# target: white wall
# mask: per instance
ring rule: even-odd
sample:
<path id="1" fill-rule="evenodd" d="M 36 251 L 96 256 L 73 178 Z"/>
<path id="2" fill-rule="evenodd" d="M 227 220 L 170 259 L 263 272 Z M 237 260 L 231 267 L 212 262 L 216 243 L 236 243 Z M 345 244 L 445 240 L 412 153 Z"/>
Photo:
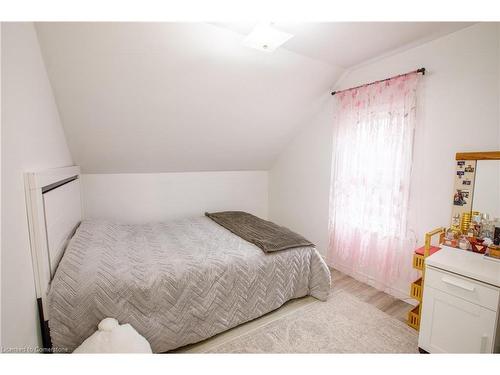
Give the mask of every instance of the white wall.
<path id="1" fill-rule="evenodd" d="M 323 99 L 323 103 L 320 111 L 312 120 L 295 138 L 279 156 L 274 166 L 270 171 L 269 194 L 269 213 L 270 219 L 299 233 L 316 244 L 318 251 L 324 255 L 328 244 L 328 233 L 329 195 L 332 148 L 331 117 L 333 109 L 331 97 L 328 93 Z"/>
<path id="2" fill-rule="evenodd" d="M 133 223 L 149 221 L 158 221 L 190 216 L 203 215 L 205 211 L 234 210 L 240 210 L 249 212 L 264 218 L 268 217 L 268 173 L 264 171 L 236 171 L 232 172 L 201 172 L 142 174 L 85 174 L 82 179 L 83 183 L 84 211 L 86 217 L 103 217 Z"/>
<path id="3" fill-rule="evenodd" d="M 23 172 L 71 165 L 72 161 L 67 145 L 41 55 L 34 27 L 31 23 L 2 23 L 2 64 L 1 68 L 2 82 L 2 132 L 1 136 L 2 190 L 1 288 L 1 320 L 2 330 L 1 343 L 4 348 L 34 346 L 39 345 L 38 314 L 37 310 L 29 243 L 24 191 Z"/>
<path id="4" fill-rule="evenodd" d="M 347 88 L 424 67 L 428 70 L 423 82 L 419 106 L 419 127 L 415 142 L 414 169 L 412 188 L 411 226 L 420 242 L 425 232 L 439 226 L 448 226 L 450 221 L 455 152 L 462 151 L 494 150 L 499 148 L 499 34 L 496 24 L 478 24 L 420 46 L 377 60 L 354 69 L 344 76 L 337 88 Z M 324 218 L 328 200 L 324 193 L 328 188 L 313 185 L 329 183 L 330 168 L 325 165 L 330 162 L 326 155 L 332 152 L 330 139 L 333 135 L 333 122 L 327 117 L 325 124 L 309 124 L 283 152 L 270 172 L 270 189 L 271 193 L 270 216 L 272 220 L 284 214 L 283 221 L 295 224 L 294 229 L 321 245 L 327 237 Z M 273 200 L 280 188 L 304 174 L 310 178 L 307 185 L 300 181 L 301 188 L 274 204 Z M 306 205 L 312 205 L 314 212 L 307 211 L 317 222 L 311 223 L 299 218 Z M 407 285 L 397 283 L 392 287 L 407 295 Z"/>

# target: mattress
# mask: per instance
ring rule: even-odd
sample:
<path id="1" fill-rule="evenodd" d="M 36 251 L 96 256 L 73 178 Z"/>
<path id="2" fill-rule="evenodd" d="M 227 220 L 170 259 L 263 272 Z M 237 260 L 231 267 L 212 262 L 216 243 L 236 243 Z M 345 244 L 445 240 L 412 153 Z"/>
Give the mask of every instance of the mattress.
<path id="1" fill-rule="evenodd" d="M 122 224 L 103 220 L 84 220 L 71 240 L 52 280 L 48 296 L 49 324 L 53 347 L 73 350 L 95 331 L 99 322 L 106 317 L 116 318 L 121 324 L 129 323 L 149 341 L 154 352 L 164 352 L 205 339 L 276 309 L 288 300 L 308 295 L 326 301 L 330 287 L 330 271 L 314 247 L 295 248 L 267 254 L 254 245 L 242 239 L 206 217 L 196 217 L 168 222 L 137 225 Z"/>

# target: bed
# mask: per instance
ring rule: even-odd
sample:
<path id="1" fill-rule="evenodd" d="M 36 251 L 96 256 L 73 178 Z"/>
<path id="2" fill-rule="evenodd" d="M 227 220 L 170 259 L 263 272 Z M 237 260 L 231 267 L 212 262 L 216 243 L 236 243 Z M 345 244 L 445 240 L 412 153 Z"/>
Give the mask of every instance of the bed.
<path id="1" fill-rule="evenodd" d="M 268 253 L 239 237 L 207 217 L 200 216 L 165 222 L 133 225 L 98 219 L 81 220 L 75 225 L 76 219 L 55 220 L 62 225 L 45 222 L 46 238 L 61 237 L 52 257 L 50 241 L 46 248 L 34 252 L 49 251 L 47 276 L 49 281 L 45 286 L 45 278 L 37 276 L 37 294 L 41 313 L 42 331 L 45 335 L 44 346 L 50 345 L 58 351 L 72 351 L 94 332 L 98 323 L 105 317 L 114 317 L 121 323 L 129 323 L 149 341 L 154 352 L 164 352 L 205 339 L 276 309 L 290 299 L 311 295 L 321 300 L 327 299 L 330 287 L 330 272 L 315 247 L 301 247 Z M 44 210 L 55 211 L 54 207 L 67 207 L 73 196 L 80 198 L 79 188 L 68 188 L 67 184 L 75 183 L 76 179 L 59 186 L 75 191 L 71 194 L 54 194 L 63 198 L 51 200 L 42 198 Z M 51 231 L 67 233 L 55 237 Z M 51 217 L 45 214 L 44 220 Z"/>

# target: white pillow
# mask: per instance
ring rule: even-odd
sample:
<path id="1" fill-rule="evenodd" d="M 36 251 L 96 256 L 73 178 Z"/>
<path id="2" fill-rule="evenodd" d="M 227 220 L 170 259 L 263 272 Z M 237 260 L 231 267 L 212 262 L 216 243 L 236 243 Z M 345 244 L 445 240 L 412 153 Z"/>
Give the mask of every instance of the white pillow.
<path id="1" fill-rule="evenodd" d="M 105 318 L 98 324 L 98 330 L 84 341 L 79 347 L 75 349 L 73 353 L 152 353 L 150 345 L 146 339 L 142 336 L 129 324 L 120 325 L 116 319 L 112 318 Z"/>

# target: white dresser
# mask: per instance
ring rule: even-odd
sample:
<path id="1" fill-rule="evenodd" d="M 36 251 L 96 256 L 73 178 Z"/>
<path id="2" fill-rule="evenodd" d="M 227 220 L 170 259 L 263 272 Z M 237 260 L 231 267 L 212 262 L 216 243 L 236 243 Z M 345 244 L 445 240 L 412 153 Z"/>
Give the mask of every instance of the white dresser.
<path id="1" fill-rule="evenodd" d="M 444 246 L 441 250 L 426 259 L 426 267 L 422 311 L 419 338 L 419 348 L 431 353 L 500 353 L 500 326 L 499 322 L 500 292 L 500 262 L 484 259 L 483 255 Z"/>

